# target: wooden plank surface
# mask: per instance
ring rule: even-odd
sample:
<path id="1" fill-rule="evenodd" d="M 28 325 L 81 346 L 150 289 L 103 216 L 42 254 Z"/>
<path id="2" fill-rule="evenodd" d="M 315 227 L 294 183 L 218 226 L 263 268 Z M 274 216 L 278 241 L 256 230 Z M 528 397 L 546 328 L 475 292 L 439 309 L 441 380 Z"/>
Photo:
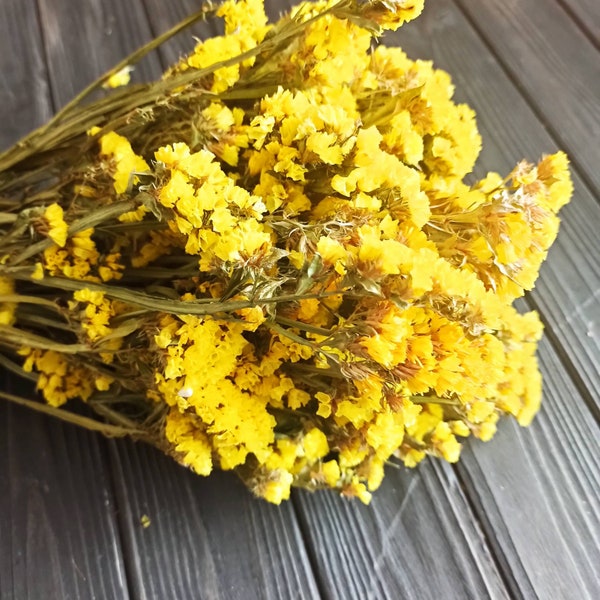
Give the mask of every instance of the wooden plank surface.
<path id="1" fill-rule="evenodd" d="M 302 519 L 307 538 L 314 549 L 316 571 L 326 598 L 340 600 L 348 598 L 374 599 L 393 598 L 420 599 L 509 598 L 508 593 L 486 542 L 451 467 L 440 462 L 428 461 L 415 470 L 387 467 L 385 480 L 368 507 L 344 499 L 330 492 L 315 494 L 299 491 L 293 497 Z"/>
<path id="2" fill-rule="evenodd" d="M 576 371 L 586 384 L 577 389 L 548 339 L 542 343 L 540 357 L 546 383 L 543 409 L 530 429 L 524 430 L 509 421 L 503 424 L 497 437 L 490 444 L 470 443 L 457 468 L 514 597 L 569 598 L 575 589 L 579 597 L 593 598 L 599 589 L 594 565 L 599 562 L 598 489 L 598 428 L 581 393 L 599 401 L 598 346 L 599 304 L 594 301 L 600 287 L 597 252 L 589 250 L 598 244 L 596 228 L 600 220 L 599 206 L 581 181 L 576 178 L 576 195 L 571 206 L 563 212 L 564 225 L 531 298 L 542 311 L 567 368 Z M 485 147 L 478 169 L 481 174 L 493 168 L 508 171 L 523 153 L 530 159 L 557 146 L 538 120 L 451 1 L 439 0 L 432 11 L 431 3 L 422 17 L 397 35 L 402 46 L 416 56 L 429 57 L 452 74 L 458 90 L 457 95 L 476 109 Z"/>
<path id="3" fill-rule="evenodd" d="M 595 191 L 600 193 L 600 169 L 598 169 L 600 128 L 600 52 L 581 31 L 559 4 L 553 1 L 523 0 L 508 2 L 504 0 L 457 0 L 457 4 L 461 7 L 530 102 L 544 124 L 556 137 L 557 142 L 572 156 Z"/>
<path id="4" fill-rule="evenodd" d="M 165 68 L 177 62 L 180 58 L 193 50 L 197 40 L 205 39 L 222 33 L 222 27 L 217 19 L 210 19 L 205 22 L 200 22 L 178 34 L 158 49 L 162 65 Z M 197 0 L 182 0 L 166 3 L 161 0 L 143 0 L 151 30 L 156 35 L 168 29 L 198 10 L 202 4 Z"/>
<path id="5" fill-rule="evenodd" d="M 600 3 L 596 0 L 556 0 L 569 14 L 583 31 L 588 35 L 590 39 L 595 45 L 600 46 Z"/>
<path id="6" fill-rule="evenodd" d="M 125 3 L 90 0 L 39 0 L 40 19 L 43 24 L 43 37 L 49 72 L 49 78 L 56 109 L 65 104 L 87 85 L 110 69 L 119 61 L 152 38 L 144 9 L 139 0 L 129 0 Z M 155 78 L 160 71 L 156 55 L 152 55 L 135 67 L 134 76 L 139 81 Z"/>
<path id="7" fill-rule="evenodd" d="M 208 478 L 202 478 L 179 466 L 153 449 L 123 441 L 110 444 L 120 509 L 119 517 L 126 554 L 128 558 L 133 597 L 153 599 L 244 600 L 284 598 L 310 600 L 318 598 L 319 593 L 292 504 L 287 503 L 277 507 L 253 498 L 242 483 L 231 473 L 215 473 Z M 146 514 L 151 524 L 145 529 L 140 520 Z"/>
<path id="8" fill-rule="evenodd" d="M 0 4 L 0 107 L 3 116 L 0 128 L 0 145 L 2 149 L 8 147 L 26 133 L 45 122 L 53 114 L 47 77 L 47 69 L 43 46 L 40 42 L 41 28 L 38 18 L 35 0 L 3 0 Z"/>
<path id="9" fill-rule="evenodd" d="M 10 492 L 0 496 L 0 597 L 133 598 L 484 598 L 598 598 L 600 585 L 593 567 L 599 562 L 598 431 L 585 400 L 593 407 L 598 400 L 598 291 L 599 285 L 598 206 L 586 183 L 594 178 L 577 153 L 575 165 L 585 177 L 576 179 L 577 201 L 563 212 L 564 227 L 530 302 L 542 310 L 549 332 L 540 354 L 546 381 L 545 406 L 529 431 L 504 422 L 494 442 L 468 445 L 458 469 L 432 461 L 413 471 L 389 468 L 386 480 L 369 508 L 328 494 L 294 493 L 293 502 L 277 508 L 252 499 L 238 481 L 225 474 L 200 479 L 150 449 L 124 441 L 106 443 L 94 436 L 17 409 L 0 406 L 0 489 Z M 48 55 L 52 100 L 58 106 L 141 42 L 197 9 L 197 0 L 137 0 L 122 6 L 115 0 L 38 0 L 46 34 L 41 36 L 33 1 L 1 0 L 0 11 L 0 90 L 1 110 L 17 117 L 0 131 L 0 146 L 51 114 L 45 60 Z M 546 110 L 519 79 L 516 88 L 496 59 L 450 0 L 430 0 L 425 16 L 400 31 L 397 39 L 413 56 L 430 57 L 453 74 L 459 97 L 477 108 L 485 146 L 479 169 L 508 171 L 523 156 L 533 159 L 559 145 L 536 116 Z M 169 63 L 192 45 L 185 33 L 159 56 Z M 137 71 L 137 77 L 156 77 L 160 71 L 156 56 Z M 543 47 L 517 37 L 514 44 L 531 54 Z M 16 70 L 12 47 L 22 50 L 23 62 Z M 273 1 L 269 10 L 276 15 L 285 3 Z M 586 0 L 564 0 L 583 6 Z"/>
<path id="10" fill-rule="evenodd" d="M 600 590 L 598 567 L 600 563 L 600 447 L 597 423 L 585 408 L 581 397 L 547 342 L 542 341 L 539 354 L 545 383 L 544 406 L 531 427 L 525 431 L 509 420 L 503 423 L 496 438 L 488 444 L 472 443 L 457 467 L 487 536 L 495 545 L 494 553 L 514 579 L 511 587 L 512 597 L 566 599 L 596 599 Z"/>
<path id="11" fill-rule="evenodd" d="M 104 446 L 98 436 L 18 407 L 9 406 L 2 400 L 0 407 L 0 596 L 3 600 L 38 600 L 45 597 L 77 600 L 82 598 L 125 599 L 129 597 L 126 575 L 115 514 L 116 509 L 109 482 Z M 30 387 L 21 383 L 9 385 L 4 373 L 0 373 L 2 389 L 28 397 L 34 395 Z"/>
<path id="12" fill-rule="evenodd" d="M 0 407 L 0 598 L 18 600 L 44 598 L 128 598 L 128 591 L 103 441 L 98 436 L 9 405 L 2 400 Z M 47 77 L 46 60 L 35 3 L 28 0 L 4 0 L 0 4 L 0 109 L 2 113 L 0 132 L 0 148 L 4 148 L 48 118 L 53 110 Z M 22 382 L 9 383 L 5 372 L 0 372 L 2 389 L 31 397 L 34 391 Z"/>

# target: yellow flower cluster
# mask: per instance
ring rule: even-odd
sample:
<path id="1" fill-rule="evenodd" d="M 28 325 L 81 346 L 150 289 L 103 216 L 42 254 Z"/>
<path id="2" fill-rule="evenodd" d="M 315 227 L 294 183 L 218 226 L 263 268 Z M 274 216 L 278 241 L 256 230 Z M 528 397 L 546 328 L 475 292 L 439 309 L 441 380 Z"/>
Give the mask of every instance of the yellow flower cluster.
<path id="1" fill-rule="evenodd" d="M 256 381 L 248 378 L 246 372 L 238 373 L 242 356 L 252 351 L 243 334 L 247 328 L 244 324 L 223 322 L 216 319 L 203 320 L 195 317 L 184 317 L 180 320 L 165 315 L 160 324 L 161 331 L 154 340 L 159 349 L 164 349 L 164 367 L 156 372 L 156 389 L 161 399 L 171 406 L 176 406 L 184 414 L 188 411 L 193 413 L 192 421 L 205 428 L 208 435 L 219 440 L 215 448 L 221 468 L 230 469 L 244 463 L 249 453 L 262 463 L 269 454 L 274 437 L 275 420 L 267 410 L 272 390 L 267 386 L 259 384 L 259 366 L 254 374 Z M 167 418 L 167 425 L 173 416 L 173 410 Z M 183 422 L 182 416 L 176 415 L 177 422 Z M 201 471 L 207 467 L 203 466 L 195 469 Z"/>
<path id="2" fill-rule="evenodd" d="M 64 240 L 63 246 L 55 244 L 45 249 L 43 256 L 43 265 L 44 271 L 53 276 L 58 275 L 63 275 L 68 278 L 80 280 L 95 280 L 96 278 L 91 274 L 94 266 L 98 264 L 99 256 L 95 242 L 92 237 L 94 230 L 90 228 L 74 234 Z"/>
<path id="3" fill-rule="evenodd" d="M 573 188 L 568 169 L 568 160 L 563 151 L 543 158 L 536 166 L 524 162 L 517 166 L 509 178 L 508 186 L 498 174 L 492 173 L 471 189 L 459 183 L 454 189 L 434 192 L 436 211 L 426 229 L 429 237 L 435 242 L 441 256 L 453 264 L 467 265 L 484 283 L 488 289 L 492 289 L 502 298 L 509 302 L 523 295 L 524 291 L 532 289 L 547 251 L 558 232 L 559 220 L 556 214 L 572 194 Z"/>
<path id="4" fill-rule="evenodd" d="M 52 350 L 43 350 L 28 348 L 22 348 L 18 353 L 25 357 L 23 368 L 26 373 L 34 370 L 39 373 L 37 386 L 42 392 L 47 403 L 51 406 L 58 407 L 64 404 L 69 400 L 75 398 L 86 400 L 90 397 L 94 389 L 90 371 L 62 353 Z"/>
<path id="5" fill-rule="evenodd" d="M 121 194 L 140 180 L 136 173 L 149 171 L 149 167 L 144 159 L 134 153 L 129 142 L 123 137 L 114 132 L 110 132 L 102 136 L 100 144 L 101 150 L 101 154 L 110 157 L 114 161 L 115 165 L 113 174 L 114 182 L 114 188 L 117 194 Z M 90 133 L 94 134 L 97 131 L 93 128 Z"/>
<path id="6" fill-rule="evenodd" d="M 241 54 L 251 50 L 260 44 L 269 30 L 268 20 L 264 8 L 263 0 L 229 0 L 221 5 L 217 12 L 218 16 L 223 17 L 225 24 L 225 35 L 213 37 L 198 43 L 194 52 L 176 67 L 176 71 L 184 71 L 190 68 L 200 70 L 206 69 L 210 71 L 207 75 L 207 89 L 215 93 L 223 92 L 235 84 L 240 78 L 254 63 L 254 57 L 249 57 L 243 62 L 233 61 L 231 65 L 221 67 L 215 71 L 207 69 L 214 64 L 234 59 Z"/>
<path id="7" fill-rule="evenodd" d="M 186 144 L 180 143 L 158 149 L 155 155 L 156 160 L 166 167 L 169 173 L 157 197 L 161 205 L 172 210 L 173 215 L 168 221 L 171 231 L 186 236 L 185 250 L 187 254 L 201 255 L 200 267 L 201 271 L 210 271 L 214 262 L 244 262 L 261 253 L 268 254 L 271 248 L 271 232 L 260 222 L 265 209 L 259 198 L 253 196 L 224 173 L 214 155 L 207 149 L 192 153 Z"/>
<path id="8" fill-rule="evenodd" d="M 225 21 L 225 35 L 206 40 L 164 76 L 166 80 L 196 71 L 199 77 L 188 87 L 178 88 L 170 101 L 186 115 L 172 130 L 157 123 L 135 132 L 102 134 L 91 171 L 75 179 L 76 203 L 57 202 L 46 207 L 36 232 L 48 242 L 35 269 L 39 286 L 47 275 L 84 283 L 61 306 L 79 342 L 89 349 L 84 363 L 48 350 L 24 349 L 26 371 L 37 370 L 46 400 L 56 406 L 77 395 L 85 400 L 100 390 L 136 396 L 141 429 L 151 422 L 157 445 L 202 476 L 216 468 L 236 470 L 256 494 L 276 504 L 289 497 L 291 486 L 332 488 L 366 502 L 382 480 L 386 463 L 397 459 L 412 467 L 428 455 L 458 461 L 462 437 L 492 438 L 501 414 L 513 415 L 522 426 L 530 423 L 541 402 L 541 381 L 534 352 L 542 329 L 536 313 L 519 314 L 510 303 L 534 285 L 539 268 L 558 230 L 557 212 L 573 191 L 565 154 L 546 155 L 536 166 L 523 162 L 505 179 L 493 173 L 471 187 L 464 183 L 481 147 L 472 109 L 453 102 L 450 77 L 427 62 L 410 60 L 399 48 L 372 47 L 374 30 L 395 28 L 419 14 L 423 1 L 376 0 L 340 6 L 333 2 L 304 3 L 274 25 L 267 24 L 262 0 L 227 1 L 217 12 Z M 124 206 L 100 226 L 69 229 L 88 210 L 111 210 Z M 292 23 L 296 33 L 273 51 L 269 44 Z M 2 302 L 0 319 L 10 323 L 13 313 Z"/>
<path id="9" fill-rule="evenodd" d="M 28 373 L 35 371 L 39 373 L 37 385 L 49 405 L 56 407 L 61 406 L 71 399 L 76 398 L 88 400 L 94 391 L 107 391 L 116 379 L 104 369 L 95 368 L 92 363 L 79 360 L 77 356 L 54 350 L 49 350 L 27 347 L 21 347 L 18 353 L 24 357 L 23 370 Z M 98 356 L 103 365 L 109 365 L 114 362 L 115 352 L 122 346 L 123 338 L 109 326 L 110 321 L 124 310 L 122 303 L 106 299 L 103 293 L 88 290 L 84 288 L 73 293 L 73 300 L 69 302 L 69 319 L 76 323 L 81 342 L 88 344 Z"/>

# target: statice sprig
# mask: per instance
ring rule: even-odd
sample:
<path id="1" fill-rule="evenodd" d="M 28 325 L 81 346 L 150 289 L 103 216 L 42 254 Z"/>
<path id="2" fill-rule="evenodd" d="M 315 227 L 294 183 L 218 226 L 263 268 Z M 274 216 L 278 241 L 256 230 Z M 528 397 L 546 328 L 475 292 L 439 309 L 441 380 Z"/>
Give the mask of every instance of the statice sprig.
<path id="1" fill-rule="evenodd" d="M 482 145 L 471 108 L 454 102 L 450 75 L 373 40 L 419 15 L 423 2 L 394 0 L 304 2 L 274 23 L 269 23 L 261 0 L 232 0 L 209 6 L 116 66 L 71 102 L 54 119 L 0 156 L 0 365 L 35 381 L 44 403 L 1 393 L 1 397 L 113 436 L 126 435 L 150 443 L 203 476 L 218 468 L 236 471 L 257 495 L 277 504 L 289 496 L 291 486 L 330 488 L 366 502 L 381 482 L 385 465 L 397 461 L 413 467 L 428 455 L 457 461 L 463 438 L 491 439 L 501 415 L 509 415 L 528 426 L 541 404 L 541 381 L 534 350 L 543 330 L 536 313 L 519 314 L 511 304 L 533 286 L 541 264 L 558 232 L 558 212 L 573 192 L 565 154 L 558 152 L 532 164 L 523 161 L 507 177 L 492 173 L 471 186 L 465 183 Z M 156 82 L 130 86 L 125 69 L 181 28 L 209 15 L 224 19 L 224 34 L 202 41 Z M 90 92 L 122 83 L 126 86 L 85 104 Z M 87 403 L 89 416 L 70 410 L 77 401 Z"/>

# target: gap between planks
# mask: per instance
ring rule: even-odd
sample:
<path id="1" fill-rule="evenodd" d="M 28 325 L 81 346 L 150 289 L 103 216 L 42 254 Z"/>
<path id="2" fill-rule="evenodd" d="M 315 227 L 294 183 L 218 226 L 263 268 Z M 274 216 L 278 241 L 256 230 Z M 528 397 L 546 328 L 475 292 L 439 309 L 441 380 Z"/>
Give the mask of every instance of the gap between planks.
<path id="1" fill-rule="evenodd" d="M 588 6 L 583 6 L 580 0 L 556 0 L 563 9 L 597 50 L 600 51 L 600 4 L 595 0 L 585 0 L 583 4 L 588 3 Z M 587 11 L 587 17 L 590 18 L 589 10 L 596 11 L 592 16 L 591 21 L 586 22 L 583 13 Z"/>
<path id="2" fill-rule="evenodd" d="M 561 120 L 557 117 L 556 109 L 548 109 L 548 105 L 538 102 L 526 82 L 531 73 L 524 73 L 523 78 L 519 77 L 516 71 L 510 67 L 510 52 L 498 40 L 503 38 L 502 31 L 497 35 L 491 35 L 484 25 L 487 13 L 493 11 L 504 0 L 493 0 L 489 2 L 481 3 L 477 0 L 452 0 L 470 24 L 488 50 L 493 56 L 541 122 L 551 135 L 568 154 L 573 165 L 579 165 L 575 169 L 588 188 L 594 191 L 596 199 L 599 202 L 600 180 L 596 165 L 589 155 L 598 145 L 590 139 L 590 128 L 600 132 L 600 105 L 591 93 L 592 104 L 588 107 L 594 109 L 595 113 L 591 123 L 583 121 L 581 109 L 573 122 L 569 123 L 561 130 L 558 125 Z M 581 56 L 591 65 L 600 65 L 600 54 L 593 59 L 591 55 L 599 53 L 590 51 L 589 44 L 597 51 L 597 44 L 590 42 L 588 36 L 584 35 L 576 21 L 571 19 L 561 3 L 546 5 L 546 12 L 556 7 L 562 17 L 581 34 L 577 41 L 585 40 L 581 50 L 586 52 Z M 574 79 L 568 64 L 561 61 L 559 65 L 566 74 L 563 88 L 567 89 L 570 83 L 577 82 L 579 95 L 583 95 L 583 78 Z M 533 0 L 525 0 L 514 5 L 522 7 L 525 12 L 529 6 L 533 6 Z M 540 93 L 555 98 L 559 97 L 552 88 L 545 90 L 540 89 Z M 478 9 L 472 7 L 473 2 L 477 4 L 482 14 L 477 13 Z M 531 25 L 526 13 L 523 22 Z M 581 137 L 572 137 L 577 129 Z M 543 70 L 547 72 L 548 68 L 544 63 Z M 592 76 L 592 83 L 599 84 Z M 509 10 L 504 2 L 503 9 Z M 531 29 L 540 35 L 541 31 Z M 536 48 L 540 53 L 543 49 Z M 531 52 L 532 57 L 537 53 Z"/>

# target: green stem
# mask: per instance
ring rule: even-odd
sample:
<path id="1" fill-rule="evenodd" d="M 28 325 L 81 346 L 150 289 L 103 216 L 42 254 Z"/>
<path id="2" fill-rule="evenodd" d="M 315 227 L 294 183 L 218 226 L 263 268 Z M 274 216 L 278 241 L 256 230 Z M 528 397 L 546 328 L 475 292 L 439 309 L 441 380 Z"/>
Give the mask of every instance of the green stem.
<path id="1" fill-rule="evenodd" d="M 55 311 L 60 313 L 60 310 L 56 303 L 42 298 L 37 297 L 18 294 L 5 294 L 0 296 L 0 303 L 8 302 L 6 303 L 31 304 L 38 305 L 47 307 Z"/>
<path id="2" fill-rule="evenodd" d="M 460 402 L 456 400 L 448 399 L 433 395 L 428 395 L 426 396 L 410 396 L 410 401 L 416 404 L 428 404 L 426 403 L 445 405 L 457 407 L 461 406 Z"/>
<path id="3" fill-rule="evenodd" d="M 34 382 L 38 382 L 38 375 L 34 373 L 30 372 L 26 372 L 21 366 L 11 360 L 7 357 L 0 353 L 0 366 L 20 377 Z"/>
<path id="4" fill-rule="evenodd" d="M 12 213 L 0 212 L 0 225 L 5 224 L 10 224 L 14 223 L 17 219 L 18 215 Z"/>
<path id="5" fill-rule="evenodd" d="M 136 63 L 147 54 L 184 29 L 216 12 L 219 8 L 210 5 L 203 8 L 128 56 L 120 62 L 108 72 L 88 86 L 74 98 L 43 126 L 35 130 L 21 140 L 17 144 L 0 155 L 0 171 L 7 170 L 41 149 L 46 149 L 47 138 L 52 139 L 51 135 L 56 132 L 58 124 L 65 121 L 74 111 L 78 109 L 81 102 L 94 91 L 103 86 L 111 75 L 125 67 Z"/>
<path id="6" fill-rule="evenodd" d="M 331 367 L 324 369 L 310 364 L 297 362 L 299 363 L 291 363 L 288 367 L 290 371 L 297 372 L 302 372 L 311 375 L 327 377 L 344 380 L 349 379 L 337 369 L 331 368 Z"/>
<path id="7" fill-rule="evenodd" d="M 300 295 L 294 294 L 244 300 L 223 302 L 210 298 L 198 299 L 192 302 L 168 299 L 129 289 L 83 281 L 74 280 L 55 277 L 45 277 L 37 283 L 42 286 L 60 289 L 66 291 L 75 291 L 83 289 L 100 292 L 111 298 L 146 309 L 151 312 L 161 312 L 176 314 L 206 316 L 235 311 L 246 308 L 250 308 L 264 304 L 284 303 L 304 299 L 320 299 L 337 295 L 344 292 L 326 292 Z M 30 281 L 31 270 L 18 269 L 0 268 L 0 273 L 5 272 L 15 279 Z"/>
<path id="8" fill-rule="evenodd" d="M 15 404 L 29 408 L 41 413 L 52 416 L 64 421 L 84 428 L 93 431 L 97 431 L 108 437 L 124 437 L 129 436 L 140 439 L 147 438 L 147 432 L 131 427 L 126 427 L 102 423 L 93 419 L 72 413 L 66 410 L 50 406 L 39 402 L 26 399 L 15 395 L 0 391 L 0 397 Z"/>
<path id="9" fill-rule="evenodd" d="M 16 346 L 17 348 L 26 347 L 55 351 L 65 354 L 76 354 L 80 352 L 89 352 L 91 348 L 82 344 L 63 344 L 58 342 L 54 342 L 44 337 L 9 326 L 5 325 L 0 325 L 0 340 L 10 347 Z"/>
<path id="10" fill-rule="evenodd" d="M 103 207 L 80 219 L 72 223 L 68 230 L 69 237 L 77 233 L 93 227 L 98 224 L 112 219 L 132 210 L 136 207 L 136 201 L 126 201 Z M 16 265 L 43 251 L 54 243 L 49 237 L 43 240 L 29 246 L 13 259 L 10 264 Z"/>
<path id="11" fill-rule="evenodd" d="M 95 412 L 116 424 L 111 426 L 123 427 L 125 429 L 132 431 L 137 430 L 137 424 L 120 413 L 109 408 L 103 404 L 91 402 L 90 404 Z M 138 430 L 141 434 L 147 435 L 147 433 Z"/>
<path id="12" fill-rule="evenodd" d="M 68 324 L 59 322 L 53 319 L 41 316 L 34 313 L 29 313 L 25 312 L 20 308 L 18 315 L 18 320 L 19 324 L 25 324 L 40 327 L 51 327 L 51 328 L 72 333 L 72 329 Z"/>
<path id="13" fill-rule="evenodd" d="M 283 326 L 295 328 L 312 333 L 329 337 L 331 336 L 333 332 L 327 329 L 319 327 L 302 322 L 297 321 L 283 317 L 278 315 L 275 319 L 276 322 Z"/>
<path id="14" fill-rule="evenodd" d="M 316 344 L 296 334 L 272 321 L 268 323 L 268 327 L 272 330 L 288 338 L 297 343 L 310 347 L 315 353 L 326 357 L 335 363 L 339 363 L 339 358 L 336 356 L 323 350 Z"/>

